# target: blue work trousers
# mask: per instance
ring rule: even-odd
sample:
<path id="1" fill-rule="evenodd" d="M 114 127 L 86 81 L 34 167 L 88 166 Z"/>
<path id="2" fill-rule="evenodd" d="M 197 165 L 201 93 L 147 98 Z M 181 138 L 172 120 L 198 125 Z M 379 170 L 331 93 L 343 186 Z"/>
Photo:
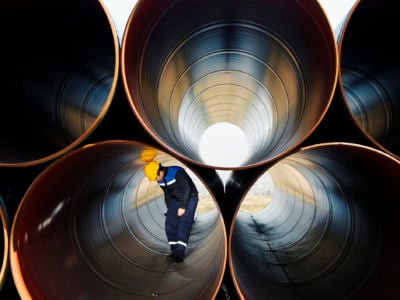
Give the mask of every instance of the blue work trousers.
<path id="1" fill-rule="evenodd" d="M 198 201 L 198 197 L 192 197 L 189 201 L 185 209 L 185 213 L 180 217 L 176 214 L 179 207 L 177 203 L 171 203 L 168 208 L 166 216 L 165 225 L 166 233 L 169 245 L 173 256 L 184 258 L 185 252 L 189 239 L 190 233 L 194 220 L 195 211 L 197 207 Z"/>

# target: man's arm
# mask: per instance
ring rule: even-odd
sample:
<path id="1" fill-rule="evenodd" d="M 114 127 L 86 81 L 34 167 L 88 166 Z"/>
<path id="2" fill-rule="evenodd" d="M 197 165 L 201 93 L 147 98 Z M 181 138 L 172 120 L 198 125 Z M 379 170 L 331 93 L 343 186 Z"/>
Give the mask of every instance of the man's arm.
<path id="1" fill-rule="evenodd" d="M 177 182 L 180 186 L 180 193 L 181 191 L 178 213 L 177 211 L 178 216 L 182 216 L 185 212 L 185 209 L 192 191 L 192 184 L 191 179 L 187 173 L 182 169 L 182 170 L 178 171 L 176 175 Z"/>

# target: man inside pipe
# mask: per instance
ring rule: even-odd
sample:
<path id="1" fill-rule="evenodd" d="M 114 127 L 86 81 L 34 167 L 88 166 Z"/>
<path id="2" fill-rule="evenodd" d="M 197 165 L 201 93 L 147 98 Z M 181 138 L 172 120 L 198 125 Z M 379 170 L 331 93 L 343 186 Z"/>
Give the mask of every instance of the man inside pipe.
<path id="1" fill-rule="evenodd" d="M 165 224 L 166 235 L 171 249 L 171 253 L 168 257 L 168 261 L 178 263 L 184 262 L 185 252 L 189 239 L 191 229 L 194 222 L 194 217 L 198 202 L 198 191 L 192 180 L 185 170 L 179 166 L 164 166 L 156 161 L 151 161 L 144 166 L 144 173 L 151 182 L 156 180 L 164 193 L 164 198 L 167 208 Z"/>

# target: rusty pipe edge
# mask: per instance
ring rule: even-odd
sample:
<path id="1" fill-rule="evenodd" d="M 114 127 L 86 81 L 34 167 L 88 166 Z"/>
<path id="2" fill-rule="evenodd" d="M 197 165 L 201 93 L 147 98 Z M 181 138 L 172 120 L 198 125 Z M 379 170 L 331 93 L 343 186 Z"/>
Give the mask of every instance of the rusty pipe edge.
<path id="1" fill-rule="evenodd" d="M 398 84 L 400 76 L 400 59 L 398 55 L 400 46 L 393 42 L 389 35 L 383 33 L 398 26 L 398 15 L 396 14 L 397 2 L 393 1 L 364 0 L 356 3 L 346 18 L 338 37 L 338 44 L 340 64 L 340 70 L 338 78 L 338 91 L 343 102 L 360 132 L 373 143 L 375 147 L 399 159 L 400 155 L 400 88 Z M 373 24 L 367 27 L 366 24 Z"/>
<path id="2" fill-rule="evenodd" d="M 0 292 L 1 290 L 8 274 L 9 265 L 9 219 L 7 209 L 1 195 L 0 196 L 0 216 L 2 232 L 2 237 L 0 245 L 1 245 L 2 249 L 2 262 L 0 266 Z"/>
<path id="3" fill-rule="evenodd" d="M 279 158 L 299 145 L 314 129 L 323 117 L 330 103 L 336 82 L 338 69 L 337 47 L 334 35 L 324 12 L 317 1 L 258 0 L 254 1 L 171 0 L 153 1 L 143 0 L 137 2 L 127 22 L 121 48 L 121 71 L 124 88 L 132 110 L 148 133 L 166 149 L 176 156 L 206 168 L 227 169 L 241 169 L 254 167 Z M 211 165 L 204 161 L 199 152 L 199 143 L 204 132 L 213 125 L 222 122 L 231 123 L 240 128 L 249 140 L 249 158 L 240 165 L 227 166 L 223 163 Z M 224 133 L 218 132 L 221 136 L 222 142 Z"/>
<path id="4" fill-rule="evenodd" d="M 228 253 L 231 273 L 238 293 L 242 299 L 259 299 L 266 295 L 272 299 L 398 299 L 400 279 L 400 262 L 399 258 L 400 246 L 398 219 L 399 206 L 398 195 L 398 187 L 400 183 L 400 162 L 384 152 L 370 147 L 349 143 L 324 143 L 303 148 L 289 155 L 261 173 L 246 190 L 234 217 L 230 231 Z M 247 205 L 254 204 L 258 198 L 266 202 L 257 210 L 243 210 Z"/>
<path id="5" fill-rule="evenodd" d="M 23 299 L 145 299 L 153 297 L 160 299 L 213 299 L 221 283 L 226 263 L 227 241 L 225 226 L 218 208 L 196 215 L 185 260 L 182 264 L 171 264 L 166 261 L 169 249 L 164 229 L 165 202 L 161 191 L 154 182 L 150 183 L 143 173 L 144 162 L 140 158 L 144 149 L 152 149 L 158 152 L 156 159 L 165 165 L 175 164 L 184 165 L 172 157 L 159 150 L 138 142 L 116 140 L 101 142 L 76 149 L 55 161 L 36 178 L 25 194 L 17 210 L 11 229 L 10 258 L 11 270 L 18 292 Z M 192 177 L 199 190 L 200 198 L 213 196 L 199 177 L 194 172 Z"/>
<path id="6" fill-rule="evenodd" d="M 40 164 L 55 159 L 78 145 L 90 135 L 103 118 L 110 105 L 116 87 L 119 70 L 119 47 L 117 35 L 110 17 L 102 3 L 96 0 L 74 1 L 20 1 L 8 0 L 0 2 L 0 31 L 3 43 L 0 52 L 2 58 L 0 78 L 1 96 L 0 125 L 2 129 L 0 137 L 0 166 L 21 167 Z"/>

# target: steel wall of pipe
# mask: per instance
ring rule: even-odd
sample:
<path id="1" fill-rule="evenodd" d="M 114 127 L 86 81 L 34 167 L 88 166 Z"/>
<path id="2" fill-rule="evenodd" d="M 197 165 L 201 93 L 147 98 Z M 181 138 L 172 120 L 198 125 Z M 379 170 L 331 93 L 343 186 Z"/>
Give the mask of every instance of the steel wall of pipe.
<path id="1" fill-rule="evenodd" d="M 400 280 L 400 261 L 398 257 L 400 250 L 397 216 L 399 207 L 397 187 L 400 183 L 400 162 L 381 151 L 357 144 L 341 143 L 326 143 L 303 148 L 289 155 L 264 171 L 249 185 L 250 189 L 241 196 L 232 224 L 229 239 L 230 268 L 239 294 L 245 299 L 259 299 L 266 295 L 271 299 L 397 299 Z M 242 208 L 254 202 L 257 197 L 267 197 L 271 197 L 262 208 L 249 212 Z M 267 186 L 269 178 L 272 178 L 273 190 L 269 195 Z"/>
<path id="2" fill-rule="evenodd" d="M 3 67 L 1 82 L 2 90 L 1 133 L 0 192 L 10 216 L 14 216 L 9 249 L 3 254 L 10 257 L 12 267 L 0 292 L 10 300 L 8 284 L 18 286 L 17 298 L 47 299 L 91 294 L 101 298 L 192 297 L 203 299 L 256 299 L 268 296 L 272 299 L 282 299 L 282 294 L 298 300 L 310 296 L 364 298 L 377 296 L 396 300 L 399 264 L 395 193 L 400 173 L 397 149 L 398 114 L 396 81 L 398 61 L 394 55 L 396 48 L 381 33 L 394 26 L 393 2 L 364 0 L 357 3 L 342 25 L 337 47 L 325 15 L 316 1 L 229 1 L 140 1 L 132 12 L 121 48 L 121 75 L 117 40 L 110 16 L 99 1 L 61 2 L 0 1 L 1 31 L 11 47 L 2 47 Z M 159 272 L 166 252 L 162 232 L 162 202 L 154 190 L 145 184 L 138 156 L 143 147 L 155 147 L 167 161 L 185 164 L 213 198 L 216 208 L 209 214 L 199 217 L 188 265 Z M 234 172 L 224 188 L 214 169 L 224 167 L 208 165 L 199 157 L 198 140 L 205 128 L 223 119 L 242 127 L 255 150 L 244 164 L 232 166 Z M 267 175 L 274 179 L 273 201 L 264 211 L 250 215 L 243 210 Z M 129 194 L 137 205 L 144 197 L 148 211 L 128 208 Z M 173 280 L 171 294 L 156 283 Z M 371 37 L 364 26 L 372 19 L 377 21 Z M 49 24 L 53 24 L 57 34 L 49 38 Z M 17 19 L 23 26 L 10 29 Z M 204 267 L 210 267 L 212 271 L 201 274 Z M 364 79 L 362 86 L 353 77 Z M 226 100 L 233 92 L 235 100 Z"/>
<path id="3" fill-rule="evenodd" d="M 117 35 L 109 17 L 97 0 L 72 1 L 11 1 L 1 0 L 0 5 L 0 29 L 2 41 L 1 54 L 2 60 L 0 78 L 1 96 L 0 125 L 2 129 L 0 139 L 0 166 L 18 167 L 44 163 L 60 156 L 82 143 L 101 122 L 111 103 L 119 74 L 119 47 Z"/>
<path id="4" fill-rule="evenodd" d="M 1 224 L 2 234 L 0 242 L 0 247 L 2 250 L 2 255 L 0 255 L 2 259 L 0 267 L 0 291 L 2 288 L 4 283 L 5 283 L 9 270 L 8 270 L 9 248 L 9 226 L 10 228 L 9 221 L 9 217 L 7 208 L 0 194 L 0 218 Z"/>
<path id="5" fill-rule="evenodd" d="M 215 297 L 222 279 L 225 266 L 227 247 L 225 227 L 217 206 L 203 214 L 196 215 L 184 264 L 176 265 L 169 263 L 166 259 L 169 249 L 164 230 L 164 215 L 166 209 L 162 193 L 155 182 L 151 183 L 143 175 L 142 152 L 150 147 L 140 143 L 128 141 L 108 141 L 87 146 L 67 154 L 45 169 L 34 181 L 23 198 L 15 216 L 11 232 L 10 263 L 17 289 L 23 299 L 79 299 L 83 297 L 90 299 L 147 299 L 155 296 L 159 299 L 210 299 Z M 196 174 L 192 172 L 192 177 L 200 193 L 200 198 L 207 196 L 212 198 L 211 192 Z M 159 150 L 155 159 L 166 165 L 175 164 L 185 166 Z"/>
<path id="6" fill-rule="evenodd" d="M 122 78 L 129 102 L 134 112 L 150 135 L 175 155 L 200 166 L 224 169 L 255 167 L 280 157 L 297 147 L 318 125 L 331 101 L 336 82 L 338 65 L 335 38 L 325 14 L 317 1 L 244 1 L 164 0 L 160 1 L 138 1 L 127 23 L 122 44 L 121 63 Z M 228 122 L 240 127 L 249 139 L 250 156 L 244 163 L 227 167 L 219 163 L 211 165 L 200 156 L 199 143 L 202 135 L 210 126 L 220 122 Z"/>
<path id="7" fill-rule="evenodd" d="M 391 37 L 385 33 L 398 27 L 396 10 L 398 2 L 394 1 L 363 0 L 357 3 L 343 24 L 337 38 L 340 58 L 340 68 L 338 86 L 342 100 L 359 130 L 378 148 L 398 158 L 400 157 L 400 89 L 397 83 L 400 75 L 400 60 L 398 54 L 400 47 L 397 43 L 393 43 Z M 365 26 L 372 21 L 373 26 Z"/>

